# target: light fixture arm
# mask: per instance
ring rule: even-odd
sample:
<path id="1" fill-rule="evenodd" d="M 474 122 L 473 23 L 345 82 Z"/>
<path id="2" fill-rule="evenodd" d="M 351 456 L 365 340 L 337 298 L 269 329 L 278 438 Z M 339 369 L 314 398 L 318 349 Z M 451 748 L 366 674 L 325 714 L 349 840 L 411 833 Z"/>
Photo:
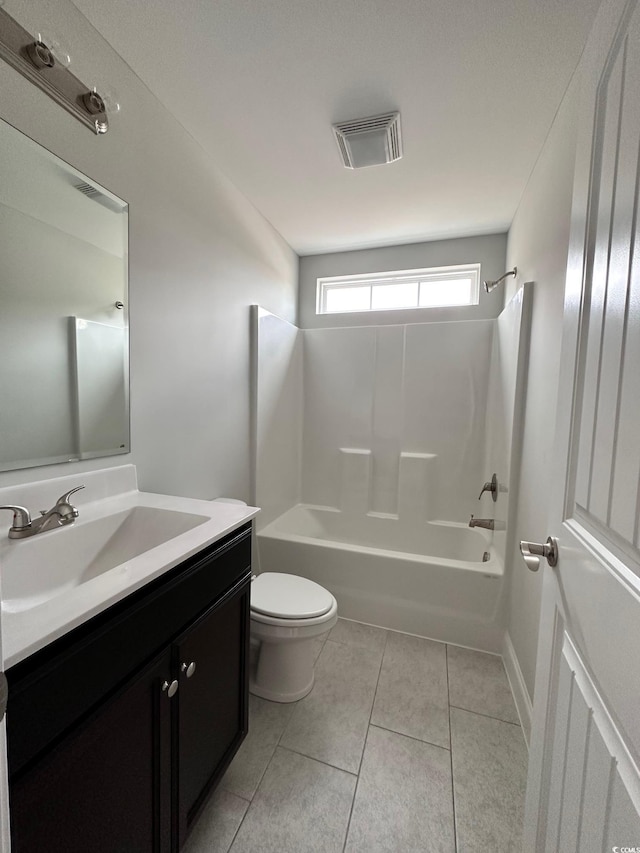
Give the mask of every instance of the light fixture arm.
<path id="1" fill-rule="evenodd" d="M 108 119 L 103 100 L 95 90 L 86 86 L 61 63 L 56 60 L 53 52 L 40 36 L 36 39 L 7 13 L 4 9 L 0 7 L 0 57 L 95 133 L 102 134 L 108 131 Z"/>

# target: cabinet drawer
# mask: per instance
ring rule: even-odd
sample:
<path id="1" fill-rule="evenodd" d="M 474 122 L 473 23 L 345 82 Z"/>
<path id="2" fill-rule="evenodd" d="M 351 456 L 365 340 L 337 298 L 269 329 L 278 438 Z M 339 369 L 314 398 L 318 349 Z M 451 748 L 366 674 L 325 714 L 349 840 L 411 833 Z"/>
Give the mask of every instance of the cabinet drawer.
<path id="1" fill-rule="evenodd" d="M 246 525 L 168 572 L 162 577 L 105 611 L 7 672 L 9 683 L 9 701 L 7 723 L 9 774 L 11 779 L 63 736 L 65 732 L 114 691 L 135 671 L 151 659 L 214 601 L 246 575 L 250 574 L 251 552 L 251 525 Z"/>

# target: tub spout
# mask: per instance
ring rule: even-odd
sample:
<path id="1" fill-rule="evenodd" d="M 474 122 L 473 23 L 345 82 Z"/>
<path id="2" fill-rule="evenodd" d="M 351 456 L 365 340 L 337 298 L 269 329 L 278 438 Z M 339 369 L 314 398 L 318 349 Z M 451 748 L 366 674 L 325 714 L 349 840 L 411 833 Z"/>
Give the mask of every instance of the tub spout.
<path id="1" fill-rule="evenodd" d="M 476 519 L 472 514 L 469 523 L 469 527 L 473 528 L 478 527 L 484 528 L 490 530 L 494 530 L 495 524 L 494 519 Z"/>

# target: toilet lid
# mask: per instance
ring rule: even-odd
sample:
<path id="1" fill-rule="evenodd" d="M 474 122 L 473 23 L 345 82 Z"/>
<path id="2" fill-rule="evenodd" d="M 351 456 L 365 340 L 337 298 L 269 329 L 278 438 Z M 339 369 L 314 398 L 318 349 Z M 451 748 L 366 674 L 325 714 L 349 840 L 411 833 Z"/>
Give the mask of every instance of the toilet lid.
<path id="1" fill-rule="evenodd" d="M 280 618 L 300 619 L 322 616 L 330 610 L 333 604 L 333 597 L 328 591 L 318 584 L 305 578 L 284 573 L 267 573 L 257 575 L 251 586 L 251 609 L 265 615 Z"/>

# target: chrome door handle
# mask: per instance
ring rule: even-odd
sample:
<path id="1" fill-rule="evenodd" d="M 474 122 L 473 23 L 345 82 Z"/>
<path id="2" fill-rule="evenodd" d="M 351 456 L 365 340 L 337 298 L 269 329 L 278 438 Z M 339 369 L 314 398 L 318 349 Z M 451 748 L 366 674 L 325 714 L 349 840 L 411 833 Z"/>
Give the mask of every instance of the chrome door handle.
<path id="1" fill-rule="evenodd" d="M 162 691 L 167 693 L 168 698 L 172 698 L 178 690 L 179 685 L 178 680 L 174 680 L 170 682 L 165 680 L 162 685 Z"/>
<path id="2" fill-rule="evenodd" d="M 520 542 L 520 550 L 527 566 L 530 570 L 534 572 L 538 571 L 540 564 L 540 557 L 544 557 L 547 561 L 548 565 L 553 568 L 557 565 L 559 555 L 557 538 L 549 536 L 545 544 L 534 543 L 523 541 Z"/>
<path id="3" fill-rule="evenodd" d="M 185 673 L 187 678 L 191 678 L 194 674 L 196 670 L 196 663 L 197 662 L 193 661 L 188 664 L 185 662 L 182 663 L 181 668 L 181 672 Z"/>

